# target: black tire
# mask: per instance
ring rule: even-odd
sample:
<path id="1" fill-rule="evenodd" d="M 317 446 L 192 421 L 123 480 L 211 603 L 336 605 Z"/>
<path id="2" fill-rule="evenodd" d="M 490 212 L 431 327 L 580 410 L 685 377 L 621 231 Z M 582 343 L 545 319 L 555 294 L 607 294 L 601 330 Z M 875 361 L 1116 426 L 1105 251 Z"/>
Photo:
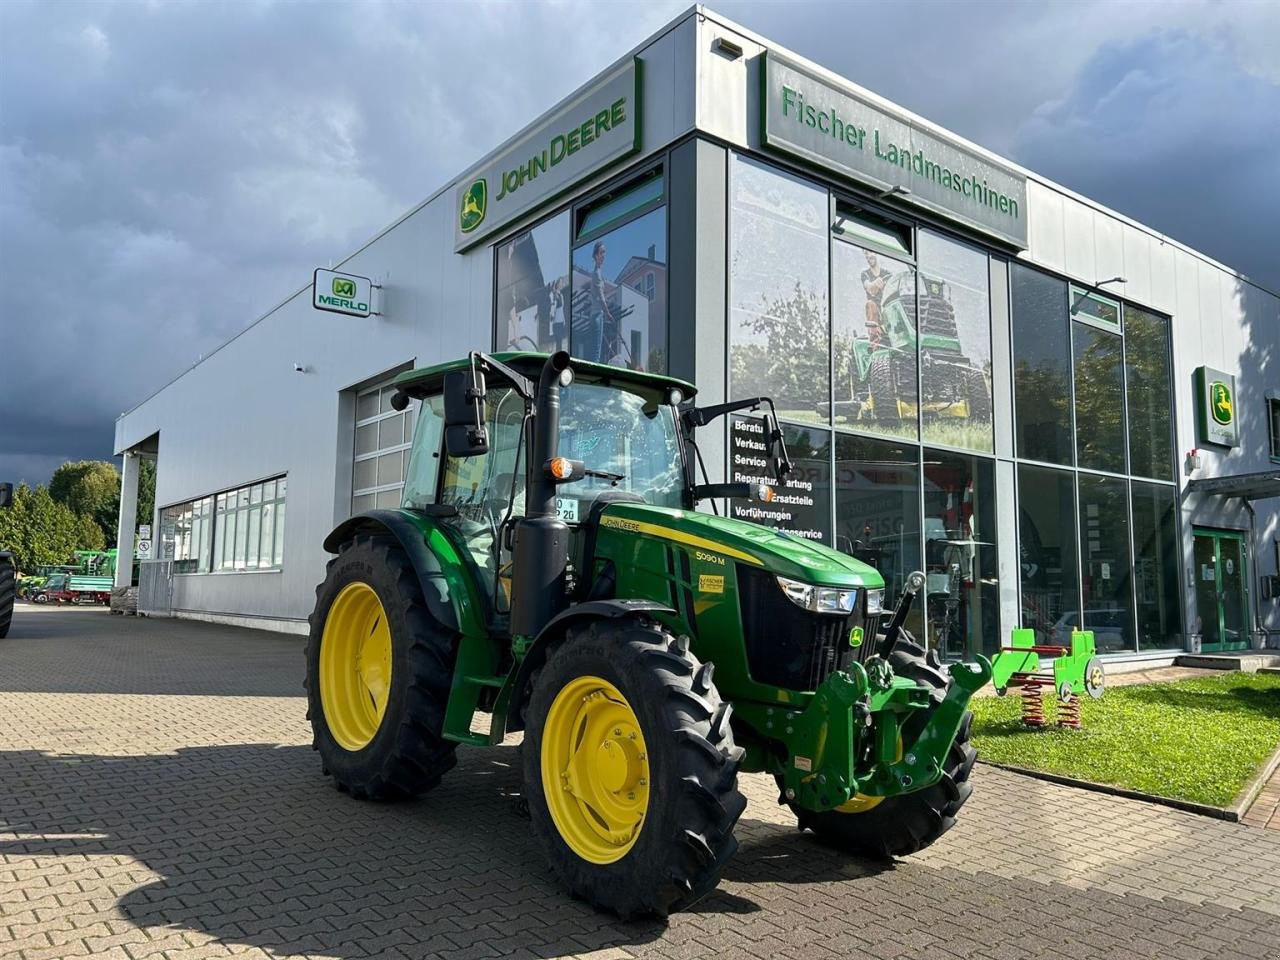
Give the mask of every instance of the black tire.
<path id="1" fill-rule="evenodd" d="M 992 420 L 992 398 L 987 386 L 986 379 L 981 370 L 973 366 L 969 371 L 967 388 L 968 410 L 970 420 L 986 423 Z"/>
<path id="2" fill-rule="evenodd" d="M 862 813 L 814 812 L 792 807 L 802 829 L 810 829 L 823 841 L 847 853 L 880 859 L 904 856 L 916 853 L 933 843 L 954 826 L 957 813 L 973 792 L 970 775 L 977 754 L 970 742 L 971 713 L 966 711 L 948 754 L 943 775 L 937 783 L 925 789 L 888 798 Z M 932 699 L 941 702 L 950 681 L 943 672 L 936 651 L 927 651 L 905 630 L 890 659 L 894 672 L 933 688 Z M 912 736 L 927 722 L 922 710 L 904 729 L 904 735 Z"/>
<path id="3" fill-rule="evenodd" d="M 324 773 L 332 776 L 338 788 L 358 799 L 401 799 L 417 796 L 439 783 L 441 776 L 455 765 L 455 744 L 441 737 L 456 650 L 455 637 L 440 627 L 425 605 L 419 578 L 407 554 L 393 537 L 362 535 L 341 545 L 338 556 L 328 563 L 325 581 L 318 587 L 306 655 L 308 715 L 313 731 L 313 748 L 320 752 Z M 321 646 L 326 618 L 335 597 L 347 585 L 360 580 L 376 591 L 388 621 L 392 646 L 391 678 L 386 711 L 371 742 L 358 751 L 349 751 L 336 741 L 327 724 L 318 681 Z"/>
<path id="4" fill-rule="evenodd" d="M 0 556 L 0 639 L 7 637 L 11 626 L 16 596 L 16 583 L 14 567 L 10 556 Z"/>
<path id="5" fill-rule="evenodd" d="M 571 629 L 533 678 L 522 757 L 525 788 L 533 830 L 555 873 L 574 896 L 626 918 L 667 914 L 687 907 L 718 886 L 723 868 L 739 846 L 732 831 L 747 802 L 737 787 L 737 772 L 743 751 L 735 745 L 730 725 L 731 705 L 722 702 L 712 681 L 713 665 L 700 663 L 688 650 L 688 642 L 675 637 L 658 624 L 634 619 L 597 621 Z M 596 676 L 611 682 L 624 695 L 638 718 L 648 753 L 650 780 L 648 810 L 633 847 L 614 863 L 596 864 L 581 857 L 562 839 L 548 807 L 540 768 L 546 718 L 556 696 L 567 683 L 581 676 Z"/>
<path id="6" fill-rule="evenodd" d="M 900 422 L 898 407 L 899 394 L 896 379 L 896 365 L 891 356 L 883 353 L 872 358 L 868 371 L 869 390 L 872 403 L 872 417 L 875 421 L 888 424 Z"/>

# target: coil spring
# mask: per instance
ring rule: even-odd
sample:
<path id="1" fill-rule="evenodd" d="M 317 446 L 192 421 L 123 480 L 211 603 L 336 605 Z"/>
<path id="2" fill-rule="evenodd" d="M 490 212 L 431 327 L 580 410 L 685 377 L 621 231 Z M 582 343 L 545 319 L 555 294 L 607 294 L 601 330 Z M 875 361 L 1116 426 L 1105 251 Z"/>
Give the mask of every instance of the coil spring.
<path id="1" fill-rule="evenodd" d="M 1027 726 L 1036 727 L 1042 727 L 1046 724 L 1041 684 L 1033 681 L 1024 682 L 1021 688 L 1022 706 L 1022 720 Z"/>
<path id="2" fill-rule="evenodd" d="M 1068 699 L 1059 703 L 1057 713 L 1057 723 L 1059 727 L 1078 730 L 1082 729 L 1080 697 L 1073 693 Z"/>

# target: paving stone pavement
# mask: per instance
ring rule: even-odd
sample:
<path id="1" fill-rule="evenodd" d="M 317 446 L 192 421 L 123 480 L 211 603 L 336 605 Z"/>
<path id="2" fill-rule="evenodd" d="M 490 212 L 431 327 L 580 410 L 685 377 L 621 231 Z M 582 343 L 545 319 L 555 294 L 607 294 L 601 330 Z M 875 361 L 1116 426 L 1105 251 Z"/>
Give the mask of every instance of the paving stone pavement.
<path id="1" fill-rule="evenodd" d="M 94 610 L 42 610 L 21 606 L 9 639 L 0 644 L 0 957 L 43 958 L 361 957 L 694 958 L 910 957 L 915 958 L 1260 958 L 1280 956 L 1280 834 L 1034 780 L 979 765 L 974 796 L 956 828 L 925 853 L 887 865 L 842 857 L 795 830 L 765 777 L 743 777 L 750 802 L 739 829 L 741 848 L 717 893 L 667 922 L 621 923 L 569 899 L 558 890 L 517 811 L 518 779 L 515 742 L 487 751 L 462 748 L 458 767 L 429 796 L 408 804 L 361 804 L 335 791 L 321 776 L 304 718 L 299 639 L 206 624 L 113 617 Z"/>

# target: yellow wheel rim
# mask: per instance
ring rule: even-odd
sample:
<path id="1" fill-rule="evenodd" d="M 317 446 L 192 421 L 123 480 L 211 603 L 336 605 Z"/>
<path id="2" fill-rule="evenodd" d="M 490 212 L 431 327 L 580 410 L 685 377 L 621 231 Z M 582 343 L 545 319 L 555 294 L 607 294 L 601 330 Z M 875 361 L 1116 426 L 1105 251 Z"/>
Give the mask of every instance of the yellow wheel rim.
<path id="1" fill-rule="evenodd" d="M 561 838 L 580 858 L 599 865 L 618 861 L 631 849 L 640 834 L 649 801 L 650 777 L 646 745 L 637 716 L 621 692 L 611 683 L 594 675 L 573 679 L 560 690 L 547 714 L 540 755 L 542 783 L 550 814 Z"/>
<path id="2" fill-rule="evenodd" d="M 392 672 L 392 640 L 384 609 L 378 595 L 368 584 L 356 581 L 341 589 L 329 609 L 321 640 L 319 663 L 320 696 L 326 724 L 335 741 L 347 751 L 357 751 L 368 745 L 376 734 L 387 710 Z"/>

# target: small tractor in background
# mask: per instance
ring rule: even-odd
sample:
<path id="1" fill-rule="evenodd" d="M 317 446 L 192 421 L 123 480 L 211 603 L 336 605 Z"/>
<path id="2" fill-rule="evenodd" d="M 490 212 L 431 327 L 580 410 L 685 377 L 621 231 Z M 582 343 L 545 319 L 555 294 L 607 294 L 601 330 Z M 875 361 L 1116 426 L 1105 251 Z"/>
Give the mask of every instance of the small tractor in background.
<path id="1" fill-rule="evenodd" d="M 992 399 L 985 372 L 965 355 L 958 331 L 950 284 L 944 280 L 905 271 L 889 276 L 880 295 L 879 312 L 880 341 L 861 338 L 854 339 L 851 389 L 853 413 L 851 419 L 867 419 L 887 424 L 916 417 L 918 392 L 922 392 L 925 419 L 967 419 L 988 423 L 992 416 Z M 852 404 L 837 402 L 837 411 Z"/>
<path id="2" fill-rule="evenodd" d="M 660 915 L 686 907 L 713 889 L 737 847 L 733 828 L 747 805 L 736 778 L 741 770 L 770 774 L 799 825 L 846 853 L 885 858 L 916 853 L 946 833 L 972 791 L 969 699 L 992 675 L 988 661 L 944 667 L 902 627 L 925 577 L 913 573 L 895 610 L 886 606 L 881 574 L 852 557 L 790 533 L 694 509 L 729 498 L 772 499 L 764 484 L 697 482 L 694 431 L 731 412 L 763 411 L 761 435 L 774 478 L 792 470 L 770 400 L 764 397 L 697 407 L 694 386 L 681 380 L 579 360 L 558 354 L 480 354 L 399 375 L 393 407 L 420 402 L 401 509 L 372 510 L 343 521 L 324 542 L 333 556 L 317 592 L 307 649 L 308 714 L 323 769 L 343 791 L 362 799 L 410 798 L 436 785 L 454 765 L 457 745 L 493 746 L 520 730 L 523 795 L 535 837 L 570 893 L 622 916 Z"/>
<path id="3" fill-rule="evenodd" d="M 4 639 L 8 634 L 11 625 L 16 597 L 16 572 L 12 553 L 2 549 L 0 544 L 0 639 Z M 0 487 L 0 509 L 7 509 L 12 505 L 13 495 L 13 488 L 11 483 L 2 483 Z"/>
<path id="4" fill-rule="evenodd" d="M 1046 723 L 1042 688 L 1047 686 L 1058 695 L 1057 723 L 1059 727 L 1082 729 L 1079 694 L 1086 693 L 1097 700 L 1105 693 L 1105 674 L 1102 661 L 1097 657 L 1094 632 L 1076 630 L 1071 633 L 1069 646 L 1036 644 L 1034 629 L 1020 628 L 1012 631 L 1010 645 L 1002 648 L 992 661 L 992 683 L 998 695 L 1005 696 L 1009 687 L 1018 687 L 1022 698 L 1022 720 L 1029 727 L 1044 727 Z M 1041 656 L 1053 656 L 1051 673 L 1041 672 Z"/>

